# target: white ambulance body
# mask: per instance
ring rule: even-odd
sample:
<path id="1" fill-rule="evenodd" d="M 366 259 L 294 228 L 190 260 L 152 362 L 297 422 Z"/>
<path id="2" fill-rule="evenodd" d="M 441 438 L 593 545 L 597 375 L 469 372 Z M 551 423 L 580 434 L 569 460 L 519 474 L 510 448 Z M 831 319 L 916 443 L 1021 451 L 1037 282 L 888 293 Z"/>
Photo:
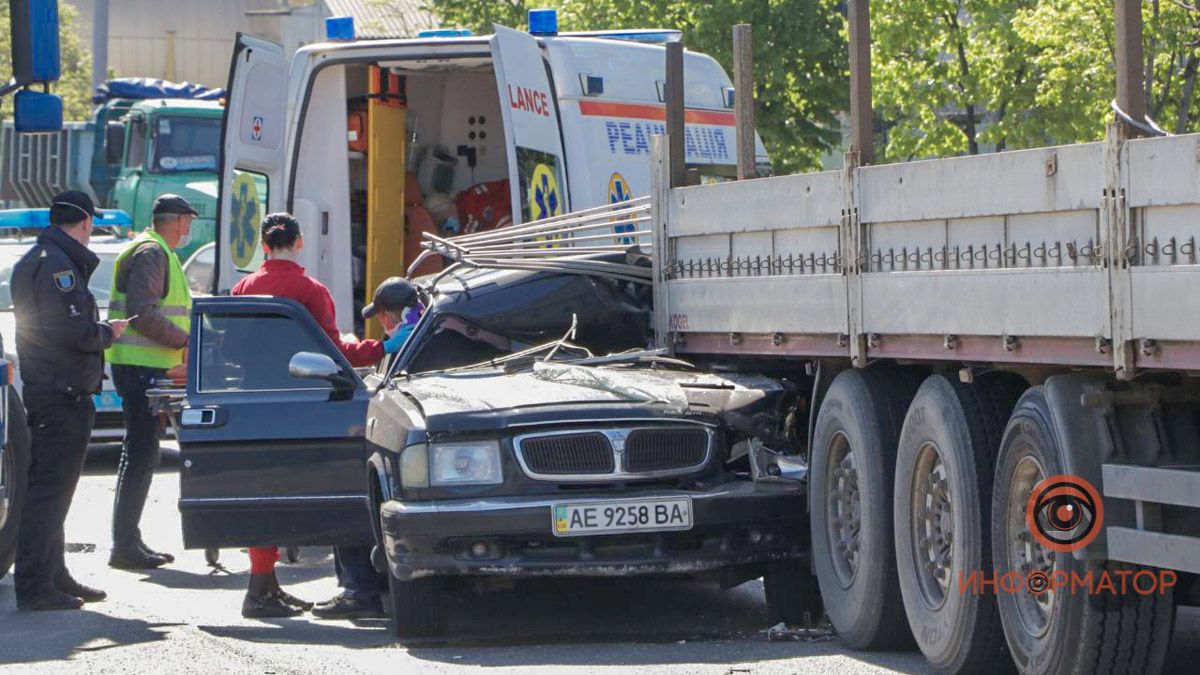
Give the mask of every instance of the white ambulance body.
<path id="1" fill-rule="evenodd" d="M 299 218 L 306 241 L 301 263 L 333 291 L 341 330 L 352 330 L 354 311 L 377 280 L 404 273 L 407 265 L 402 246 L 390 246 L 380 255 L 375 223 L 400 216 L 371 210 L 404 190 L 406 170 L 415 176 L 426 203 L 438 192 L 443 203 L 474 186 L 507 179 L 513 222 L 518 223 L 647 195 L 650 183 L 649 145 L 651 135 L 664 132 L 665 41 L 679 38 L 675 31 L 635 31 L 618 34 L 533 35 L 497 26 L 496 35 L 320 43 L 299 49 L 288 65 L 278 44 L 239 35 L 232 65 L 224 133 L 215 291 L 223 292 L 262 263 L 257 224 L 265 213 L 288 210 Z M 707 55 L 685 52 L 686 158 L 708 180 L 735 176 L 736 165 L 731 81 L 717 62 Z M 370 76 L 382 81 L 381 72 L 399 77 L 402 84 L 402 131 L 386 136 L 376 129 L 369 149 L 352 151 L 350 142 L 361 129 L 347 131 L 353 105 L 370 97 Z M 756 162 L 766 168 L 767 156 L 759 140 Z"/>

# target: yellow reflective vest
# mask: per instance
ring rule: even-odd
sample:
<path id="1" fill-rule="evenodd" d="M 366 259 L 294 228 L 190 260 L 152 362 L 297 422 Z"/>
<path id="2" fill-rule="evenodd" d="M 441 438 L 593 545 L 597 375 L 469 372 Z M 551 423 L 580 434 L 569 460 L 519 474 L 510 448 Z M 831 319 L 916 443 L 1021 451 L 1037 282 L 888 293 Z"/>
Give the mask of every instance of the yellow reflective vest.
<path id="1" fill-rule="evenodd" d="M 168 292 L 159 305 L 161 313 L 173 324 L 185 331 L 189 331 L 192 300 L 187 282 L 177 255 L 153 229 L 146 229 L 116 259 L 113 272 L 113 281 L 108 314 L 110 319 L 124 319 L 129 317 L 126 294 L 117 288 L 117 280 L 120 276 L 122 266 L 131 253 L 147 241 L 153 241 L 166 253 L 168 261 Z M 130 325 L 105 353 L 106 358 L 111 364 L 130 365 L 168 369 L 183 363 L 184 350 L 166 347 L 139 332 Z"/>

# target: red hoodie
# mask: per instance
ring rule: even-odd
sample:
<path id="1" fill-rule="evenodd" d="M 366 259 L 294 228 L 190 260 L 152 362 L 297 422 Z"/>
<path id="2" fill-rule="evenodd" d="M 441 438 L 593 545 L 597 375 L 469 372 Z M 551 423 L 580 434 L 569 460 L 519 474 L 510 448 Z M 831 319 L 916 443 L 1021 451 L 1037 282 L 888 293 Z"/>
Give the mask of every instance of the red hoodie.
<path id="1" fill-rule="evenodd" d="M 324 331 L 337 346 L 354 368 L 376 365 L 385 355 L 382 341 L 371 339 L 355 342 L 343 341 L 336 325 L 335 306 L 329 291 L 321 282 L 305 275 L 305 269 L 293 261 L 278 259 L 267 259 L 260 269 L 239 281 L 231 291 L 231 295 L 266 295 L 294 299 L 306 307 Z"/>

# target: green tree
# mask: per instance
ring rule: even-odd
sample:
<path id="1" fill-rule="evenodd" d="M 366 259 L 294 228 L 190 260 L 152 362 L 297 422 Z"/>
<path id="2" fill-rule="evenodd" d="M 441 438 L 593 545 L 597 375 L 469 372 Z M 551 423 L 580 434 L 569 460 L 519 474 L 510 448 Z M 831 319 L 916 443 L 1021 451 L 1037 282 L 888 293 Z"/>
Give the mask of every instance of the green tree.
<path id="1" fill-rule="evenodd" d="M 59 3 L 59 25 L 61 78 L 50 90 L 63 98 L 65 120 L 86 120 L 91 115 L 91 53 L 81 45 L 73 27 L 77 17 L 76 9 L 65 3 Z M 0 2 L 0 78 L 8 78 L 12 71 L 9 2 Z M 8 117 L 12 112 L 11 97 L 4 97 L 0 102 L 0 117 Z"/>
<path id="2" fill-rule="evenodd" d="M 1113 0 L 877 0 L 872 7 L 874 48 L 873 71 L 876 109 L 888 129 L 882 155 L 890 161 L 1099 140 L 1112 113 L 1110 106 L 1115 90 Z M 1200 55 L 1200 11 L 1181 0 L 1148 0 L 1143 4 L 1146 60 L 1145 73 L 1147 109 L 1151 117 L 1179 133 L 1197 129 L 1194 89 Z"/>
<path id="3" fill-rule="evenodd" d="M 754 25 L 754 57 L 756 76 L 756 122 L 777 172 L 787 173 L 819 167 L 821 157 L 840 145 L 841 137 L 837 114 L 847 107 L 845 28 L 838 0 L 733 0 L 706 3 L 690 0 L 442 0 L 431 0 L 431 7 L 447 26 L 460 26 L 488 34 L 493 23 L 517 27 L 525 25 L 528 7 L 554 7 L 559 9 L 561 30 L 594 30 L 620 28 L 663 27 L 681 29 L 686 47 L 712 56 L 732 73 L 731 27 L 738 22 Z"/>

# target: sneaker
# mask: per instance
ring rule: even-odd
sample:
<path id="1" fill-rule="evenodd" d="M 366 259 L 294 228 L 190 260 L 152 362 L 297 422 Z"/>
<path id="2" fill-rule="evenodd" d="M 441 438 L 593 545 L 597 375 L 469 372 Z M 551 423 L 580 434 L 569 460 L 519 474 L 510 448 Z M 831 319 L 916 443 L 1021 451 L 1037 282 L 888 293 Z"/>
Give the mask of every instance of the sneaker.
<path id="1" fill-rule="evenodd" d="M 320 619 L 346 619 L 375 618 L 384 616 L 381 599 L 378 595 L 363 595 L 346 591 L 327 601 L 316 604 L 312 610 L 312 615 Z"/>
<path id="2" fill-rule="evenodd" d="M 71 596 L 77 597 L 85 603 L 99 602 L 105 600 L 107 596 L 105 591 L 90 587 L 80 583 L 68 575 L 63 580 L 56 581 L 55 585 L 58 590 Z"/>
<path id="3" fill-rule="evenodd" d="M 154 569 L 169 563 L 168 558 L 162 555 L 147 553 L 139 549 L 131 550 L 114 550 L 110 557 L 109 566 L 117 569 L 134 570 Z"/>
<path id="4" fill-rule="evenodd" d="M 25 591 L 18 591 L 16 595 L 16 603 L 17 609 L 22 611 L 39 610 L 43 611 L 50 610 L 76 610 L 82 608 L 84 601 L 80 598 L 62 591 L 51 585 L 47 585 Z"/>

